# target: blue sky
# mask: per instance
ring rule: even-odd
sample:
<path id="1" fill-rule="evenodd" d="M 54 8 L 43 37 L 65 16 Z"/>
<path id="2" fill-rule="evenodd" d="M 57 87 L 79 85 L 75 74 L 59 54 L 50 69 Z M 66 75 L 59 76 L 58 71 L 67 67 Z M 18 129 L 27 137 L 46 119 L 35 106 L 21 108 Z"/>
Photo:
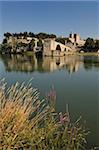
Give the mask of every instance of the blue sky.
<path id="1" fill-rule="evenodd" d="M 97 38 L 99 37 L 99 31 L 98 27 L 99 23 L 99 15 L 98 17 L 99 9 L 99 2 L 91 1 L 0 1 L 0 39 L 1 41 L 4 32 L 18 32 L 31 31 L 35 33 L 42 32 L 53 33 L 58 35 L 59 36 L 63 35 L 64 36 L 68 36 L 68 35 L 71 31 L 80 34 L 82 38 L 92 37 Z"/>

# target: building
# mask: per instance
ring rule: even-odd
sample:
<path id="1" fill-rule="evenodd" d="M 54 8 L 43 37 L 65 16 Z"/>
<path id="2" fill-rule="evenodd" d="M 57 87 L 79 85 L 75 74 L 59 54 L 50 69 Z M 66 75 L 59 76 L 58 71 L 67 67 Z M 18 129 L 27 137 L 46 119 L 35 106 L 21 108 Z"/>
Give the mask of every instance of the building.
<path id="1" fill-rule="evenodd" d="M 69 39 L 73 44 L 75 44 L 79 46 L 83 46 L 85 43 L 85 41 L 80 38 L 80 35 L 71 33 L 70 32 Z"/>
<path id="2" fill-rule="evenodd" d="M 13 36 L 9 36 L 11 37 L 7 38 L 7 43 L 9 44 L 16 43 L 20 43 L 29 44 L 31 42 L 32 38 L 31 37 L 23 38 L 23 35 L 22 37 L 18 37 L 18 38 Z"/>
<path id="3" fill-rule="evenodd" d="M 12 46 L 14 48 L 15 47 L 16 48 L 17 47 L 17 51 L 21 51 L 21 48 L 24 49 L 24 51 L 27 51 L 28 48 L 27 47 L 28 45 L 31 41 L 34 40 L 35 46 L 34 46 L 34 51 L 38 50 L 38 48 L 41 49 L 41 47 L 40 48 L 37 46 L 37 42 L 39 41 L 39 39 L 33 37 L 29 37 L 29 36 L 25 38 L 23 36 L 20 36 L 20 37 L 9 36 L 8 38 L 6 38 L 7 39 L 7 43 Z M 17 45 L 20 44 L 20 43 L 23 44 L 23 45 L 20 46 L 18 49 Z M 26 46 L 26 48 L 24 49 L 23 45 Z M 12 51 L 13 51 L 13 48 Z M 27 45 L 27 46 L 26 45 Z"/>

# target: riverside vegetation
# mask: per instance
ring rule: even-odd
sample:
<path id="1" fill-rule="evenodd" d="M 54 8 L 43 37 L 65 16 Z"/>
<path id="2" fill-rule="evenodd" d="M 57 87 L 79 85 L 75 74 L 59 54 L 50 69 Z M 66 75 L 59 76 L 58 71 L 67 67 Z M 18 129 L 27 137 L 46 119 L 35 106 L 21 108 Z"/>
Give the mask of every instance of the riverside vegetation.
<path id="1" fill-rule="evenodd" d="M 38 47 L 40 47 L 43 52 L 43 47 L 44 39 L 51 38 L 56 40 L 54 41 L 56 41 L 65 45 L 65 43 L 67 43 L 73 46 L 75 44 L 71 42 L 69 38 L 63 37 L 58 37 L 54 34 L 50 34 L 41 32 L 42 33 L 34 34 L 33 32 L 29 32 L 28 34 L 28 32 L 12 33 L 6 32 L 8 33 L 4 33 L 4 38 L 3 40 L 1 45 L 0 43 L 0 53 L 14 53 L 14 54 L 18 53 L 22 53 L 30 51 L 34 51 L 35 43 L 35 38 L 38 39 L 37 46 Z M 94 52 L 96 52 L 94 53 L 99 52 L 99 39 L 94 39 L 89 37 L 85 40 L 85 44 L 83 46 L 79 46 L 76 42 L 76 48 L 77 52 L 82 52 L 80 51 L 87 52 L 92 52 L 90 53 Z M 11 43 L 11 40 L 9 44 L 8 40 L 11 36 L 12 41 Z M 28 38 L 29 38 L 33 39 L 29 42 L 28 43 Z M 23 39 L 21 42 L 19 39 Z M 18 40 L 20 41 L 19 43 Z M 26 40 L 25 42 L 23 41 Z"/>
<path id="2" fill-rule="evenodd" d="M 21 149 L 25 150 L 29 149 L 34 150 L 77 150 L 83 149 L 86 144 L 86 137 L 88 133 L 85 129 L 85 127 L 79 124 L 80 119 L 78 119 L 75 123 L 71 123 L 71 121 L 70 116 L 68 110 L 65 114 L 59 113 L 59 114 L 55 112 L 55 108 L 54 108 L 56 96 L 54 89 L 53 89 L 49 92 L 47 94 L 45 99 L 40 100 L 38 90 L 33 88 L 29 82 L 27 85 L 23 83 L 21 85 L 18 83 L 9 87 L 8 86 L 3 79 L 1 80 L 0 81 L 0 150 L 17 150 Z"/>

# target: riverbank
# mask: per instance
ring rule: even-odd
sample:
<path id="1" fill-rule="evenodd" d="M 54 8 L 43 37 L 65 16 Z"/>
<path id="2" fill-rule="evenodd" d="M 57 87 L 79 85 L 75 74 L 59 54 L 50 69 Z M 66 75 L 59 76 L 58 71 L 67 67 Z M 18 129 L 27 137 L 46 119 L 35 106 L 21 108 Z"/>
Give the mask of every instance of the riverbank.
<path id="1" fill-rule="evenodd" d="M 52 55 L 54 56 L 50 55 L 43 55 L 41 56 L 48 57 L 62 57 L 70 55 L 74 55 L 85 56 L 89 56 L 87 55 L 92 56 L 99 56 L 99 52 L 85 52 L 81 53 L 77 52 L 73 53 L 75 52 L 68 52 L 66 53 L 64 54 L 66 55 Z M 35 55 L 35 53 L 30 51 L 26 51 L 28 52 L 18 53 L 0 53 L 2 55 L 25 55 L 29 56 L 30 54 L 30 56 Z"/>
<path id="2" fill-rule="evenodd" d="M 99 56 L 99 52 L 64 52 L 66 53 L 62 52 L 60 53 L 54 53 L 53 55 L 49 54 L 50 55 L 43 55 L 43 54 L 40 56 L 49 57 L 64 57 L 69 55 L 73 55 L 86 56 Z M 30 54 L 30 56 L 35 55 L 35 52 L 31 51 L 24 51 L 26 52 L 18 53 L 6 53 L 2 52 L 4 53 L 1 52 L 0 54 L 3 55 L 1 54 L 6 55 L 12 55 L 10 54 L 15 55 L 25 55 L 29 56 Z"/>
<path id="3" fill-rule="evenodd" d="M 64 57 L 70 55 L 75 55 L 86 56 L 90 55 L 88 56 L 99 56 L 99 52 L 82 52 L 84 53 L 78 52 L 56 52 L 52 54 L 42 55 L 45 57 Z M 28 54 L 28 52 L 25 53 Z"/>
<path id="4" fill-rule="evenodd" d="M 82 56 L 80 55 L 87 56 L 99 56 L 99 52 L 85 52 L 81 53 L 77 52 L 76 54 Z"/>

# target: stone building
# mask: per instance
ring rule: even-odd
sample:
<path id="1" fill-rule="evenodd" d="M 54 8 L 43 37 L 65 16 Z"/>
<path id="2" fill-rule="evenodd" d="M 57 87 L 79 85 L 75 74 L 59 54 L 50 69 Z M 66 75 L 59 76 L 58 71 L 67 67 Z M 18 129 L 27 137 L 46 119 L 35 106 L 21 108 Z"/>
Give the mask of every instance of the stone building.
<path id="1" fill-rule="evenodd" d="M 31 37 L 24 38 L 22 37 L 16 38 L 18 37 L 10 36 L 11 37 L 7 38 L 7 42 L 8 44 L 12 44 L 13 42 L 18 43 L 20 43 L 29 44 L 32 39 Z"/>
<path id="2" fill-rule="evenodd" d="M 69 39 L 72 43 L 77 45 L 82 46 L 85 44 L 85 41 L 80 38 L 80 35 L 71 33 L 70 32 Z"/>
<path id="3" fill-rule="evenodd" d="M 13 36 L 9 36 L 11 37 L 7 38 L 7 43 L 12 46 L 15 47 L 16 47 L 17 44 L 22 43 L 28 45 L 32 40 L 33 38 L 34 40 L 35 45 L 34 48 L 35 52 L 37 48 L 40 48 L 37 46 L 37 42 L 40 41 L 38 39 L 33 37 L 32 39 L 32 37 L 28 37 L 24 38 L 23 36 L 18 37 L 18 38 Z M 26 47 L 26 50 L 24 49 L 26 52 L 27 48 Z M 21 47 L 22 47 L 22 46 L 21 45 Z M 18 48 L 17 49 L 18 51 Z M 19 47 L 19 49 L 20 49 L 20 48 Z"/>

